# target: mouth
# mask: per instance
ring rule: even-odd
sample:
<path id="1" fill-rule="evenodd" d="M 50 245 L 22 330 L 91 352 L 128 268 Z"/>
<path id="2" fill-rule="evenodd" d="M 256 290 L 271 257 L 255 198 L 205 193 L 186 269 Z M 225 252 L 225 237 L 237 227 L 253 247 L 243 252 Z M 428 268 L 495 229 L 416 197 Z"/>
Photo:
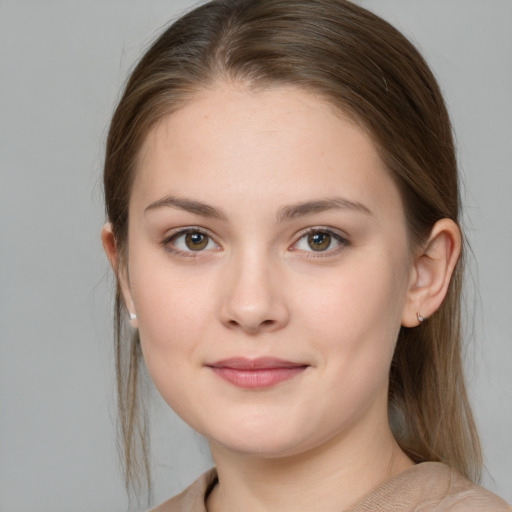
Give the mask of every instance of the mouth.
<path id="1" fill-rule="evenodd" d="M 310 365 L 272 358 L 259 358 L 255 359 L 239 358 L 232 358 L 213 363 L 207 365 L 214 373 L 226 381 L 238 387 L 249 389 L 258 389 L 269 388 L 278 384 L 296 377 L 307 369 Z"/>

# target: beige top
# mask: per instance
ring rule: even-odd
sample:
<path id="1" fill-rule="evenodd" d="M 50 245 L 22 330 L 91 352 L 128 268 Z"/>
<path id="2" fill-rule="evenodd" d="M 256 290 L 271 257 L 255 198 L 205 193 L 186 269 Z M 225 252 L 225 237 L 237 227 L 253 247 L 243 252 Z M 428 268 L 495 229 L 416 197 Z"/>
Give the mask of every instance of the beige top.
<path id="1" fill-rule="evenodd" d="M 444 464 L 432 462 L 423 462 L 401 473 L 372 491 L 358 503 L 345 512 L 512 512 L 512 507 L 496 495 L 466 479 Z M 151 512 L 206 512 L 205 499 L 217 482 L 216 471 L 212 469 L 204 474 L 180 494 L 158 506 Z"/>

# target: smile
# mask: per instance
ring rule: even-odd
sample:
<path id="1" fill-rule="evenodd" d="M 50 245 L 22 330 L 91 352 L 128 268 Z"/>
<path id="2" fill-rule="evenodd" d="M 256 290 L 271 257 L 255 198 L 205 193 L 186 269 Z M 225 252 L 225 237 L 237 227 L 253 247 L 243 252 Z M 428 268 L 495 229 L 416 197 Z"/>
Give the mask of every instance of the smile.
<path id="1" fill-rule="evenodd" d="M 248 359 L 244 358 L 232 358 L 207 365 L 217 375 L 235 386 L 248 389 L 257 389 L 268 388 L 293 378 L 307 369 L 309 365 L 271 358 Z"/>

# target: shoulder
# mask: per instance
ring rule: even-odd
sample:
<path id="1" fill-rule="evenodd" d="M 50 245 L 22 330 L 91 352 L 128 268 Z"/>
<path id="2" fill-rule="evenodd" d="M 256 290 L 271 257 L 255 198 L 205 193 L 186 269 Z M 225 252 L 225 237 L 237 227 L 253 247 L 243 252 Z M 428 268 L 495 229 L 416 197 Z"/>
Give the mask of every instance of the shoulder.
<path id="1" fill-rule="evenodd" d="M 433 510 L 441 512 L 469 512 L 476 511 L 480 512 L 484 511 L 495 512 L 512 512 L 512 507 L 507 504 L 504 500 L 488 490 L 470 481 L 451 468 L 439 463 L 428 463 L 429 467 L 425 467 L 426 476 L 433 471 L 437 472 L 439 476 L 439 481 L 442 486 L 442 490 L 438 499 L 438 503 Z"/>
<path id="2" fill-rule="evenodd" d="M 373 491 L 354 507 L 349 512 L 411 512 L 512 512 L 512 508 L 503 500 L 491 492 L 475 484 L 444 464 L 431 462 L 425 462 L 417 465 L 396 476 Z"/>
<path id="3" fill-rule="evenodd" d="M 206 512 L 205 503 L 205 498 L 217 482 L 217 475 L 215 469 L 211 469 L 202 475 L 181 493 L 166 501 L 149 512 Z"/>

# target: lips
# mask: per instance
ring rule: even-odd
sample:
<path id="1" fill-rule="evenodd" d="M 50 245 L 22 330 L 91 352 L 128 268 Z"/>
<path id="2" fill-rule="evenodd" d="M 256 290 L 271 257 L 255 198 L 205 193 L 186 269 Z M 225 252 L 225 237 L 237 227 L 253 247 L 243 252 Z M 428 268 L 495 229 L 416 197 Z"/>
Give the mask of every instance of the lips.
<path id="1" fill-rule="evenodd" d="M 239 358 L 232 358 L 206 365 L 217 375 L 226 381 L 238 387 L 250 389 L 259 389 L 268 388 L 296 377 L 307 369 L 309 365 L 272 358 L 259 358 L 255 359 Z"/>

